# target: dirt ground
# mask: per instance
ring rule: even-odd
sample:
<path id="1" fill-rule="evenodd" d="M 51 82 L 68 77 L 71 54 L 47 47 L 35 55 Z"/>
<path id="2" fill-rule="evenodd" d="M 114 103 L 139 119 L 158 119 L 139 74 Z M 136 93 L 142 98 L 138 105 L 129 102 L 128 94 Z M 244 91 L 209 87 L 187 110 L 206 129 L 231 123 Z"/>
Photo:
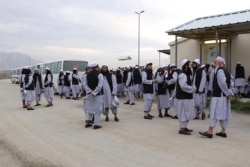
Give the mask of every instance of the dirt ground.
<path id="1" fill-rule="evenodd" d="M 124 105 L 125 99 L 121 98 L 122 105 L 119 109 L 119 114 L 120 122 L 114 122 L 112 115 L 110 113 L 110 122 L 105 122 L 103 116 L 101 123 L 104 128 L 96 130 L 92 128 L 85 128 L 84 123 L 85 117 L 82 108 L 82 99 L 77 101 L 62 99 L 58 96 L 55 96 L 53 106 L 49 108 L 44 107 L 46 103 L 43 95 L 42 98 L 42 106 L 35 107 L 35 110 L 31 111 L 21 108 L 21 98 L 18 85 L 11 84 L 9 80 L 0 80 L 0 166 L 5 167 L 112 167 L 178 167 L 182 166 L 189 167 L 250 167 L 250 116 L 233 113 L 229 124 L 228 135 L 227 139 L 215 136 L 211 139 L 205 138 L 199 135 L 198 132 L 207 130 L 208 126 L 208 119 L 190 121 L 189 128 L 194 130 L 191 136 L 186 136 L 178 134 L 178 120 L 167 118 L 159 118 L 157 113 L 156 104 L 154 104 L 152 114 L 156 116 L 153 120 L 147 120 L 143 119 L 143 101 L 137 98 L 136 106 Z M 214 132 L 221 130 L 218 123 Z M 171 109 L 170 114 L 175 115 Z"/>

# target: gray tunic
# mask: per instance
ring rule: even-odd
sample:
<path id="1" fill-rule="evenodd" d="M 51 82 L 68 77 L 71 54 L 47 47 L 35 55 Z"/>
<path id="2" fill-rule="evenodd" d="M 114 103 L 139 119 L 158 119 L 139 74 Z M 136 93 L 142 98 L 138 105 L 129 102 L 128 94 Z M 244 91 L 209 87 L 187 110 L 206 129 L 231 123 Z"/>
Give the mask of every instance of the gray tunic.
<path id="1" fill-rule="evenodd" d="M 205 94 L 206 93 L 200 94 L 199 94 L 195 92 L 194 95 L 194 102 L 195 106 L 201 109 L 201 111 L 204 107 L 206 103 Z M 199 89 L 198 91 L 201 92 L 203 92 L 204 88 L 205 90 L 206 82 L 206 74 L 204 70 L 202 70 L 202 77 L 200 82 Z M 193 84 L 195 87 L 196 77 L 196 72 L 193 79 Z"/>
<path id="2" fill-rule="evenodd" d="M 24 90 L 26 95 L 25 96 L 25 101 L 27 101 L 27 104 L 31 104 L 34 100 L 35 102 L 35 91 L 33 90 Z M 29 80 L 27 84 L 26 85 L 24 81 L 24 88 L 26 88 L 30 86 L 32 83 L 33 85 L 33 78 L 31 74 L 29 77 Z"/>
<path id="3" fill-rule="evenodd" d="M 175 71 L 172 76 L 173 78 L 169 80 L 167 80 L 167 84 L 169 85 L 176 84 L 178 76 L 178 73 Z M 175 95 L 175 90 L 173 90 L 170 95 L 170 107 L 174 108 L 175 103 L 175 99 L 174 101 L 175 97 L 174 99 Z"/>
<path id="4" fill-rule="evenodd" d="M 228 87 L 226 83 L 226 77 L 223 70 L 219 70 L 217 73 L 217 78 L 218 84 L 220 88 L 222 91 L 226 96 L 215 97 L 211 97 L 210 108 L 210 119 L 223 120 L 227 120 L 231 118 L 231 104 L 229 99 L 228 101 L 227 96 L 231 94 L 232 94 L 232 92 Z"/>
<path id="5" fill-rule="evenodd" d="M 153 88 L 153 93 L 144 93 L 143 98 L 146 99 L 154 100 L 155 96 L 155 83 L 153 84 L 154 90 Z M 146 72 L 142 72 L 142 83 L 145 84 L 150 84 L 148 85 L 152 84 L 152 80 L 147 80 L 147 76 Z"/>
<path id="6" fill-rule="evenodd" d="M 73 81 L 72 83 L 72 93 L 74 98 L 75 98 L 78 96 L 76 95 L 80 93 L 80 85 L 78 84 L 73 84 Z M 80 78 L 78 74 L 73 74 L 72 77 L 76 79 L 80 82 Z"/>
<path id="7" fill-rule="evenodd" d="M 64 75 L 60 77 L 60 79 L 58 75 L 57 83 L 59 84 L 60 83 L 59 79 L 63 80 L 62 81 L 62 85 L 58 85 L 57 87 L 57 91 L 60 95 L 61 94 L 63 93 L 63 89 L 64 85 L 63 87 L 64 83 L 64 76 Z"/>
<path id="8" fill-rule="evenodd" d="M 144 104 L 144 111 L 146 111 L 150 112 L 151 110 L 152 104 L 155 97 L 155 84 L 153 84 L 153 93 L 145 93 L 143 94 Z M 142 82 L 143 84 L 147 84 L 151 85 L 152 84 L 152 80 L 147 80 L 147 74 L 146 72 L 142 72 Z"/>
<path id="9" fill-rule="evenodd" d="M 54 94 L 54 92 L 53 87 L 48 87 L 50 86 L 44 88 L 44 95 L 47 101 L 48 102 L 52 102 Z M 51 74 L 48 74 L 48 78 L 47 82 L 44 83 L 44 85 L 47 85 L 52 82 L 52 78 Z"/>
<path id="10" fill-rule="evenodd" d="M 110 86 L 109 86 L 107 78 L 104 75 L 103 80 L 103 86 L 104 96 L 103 94 L 104 106 L 106 108 L 117 108 L 113 106 L 112 103 L 117 92 L 117 85 L 115 76 L 112 75 L 112 81 L 113 91 L 111 92 Z"/>
<path id="11" fill-rule="evenodd" d="M 178 116 L 179 120 L 179 121 L 183 122 L 184 121 L 188 121 L 193 119 L 196 115 L 194 105 L 194 100 L 192 99 L 175 99 L 175 110 Z M 196 90 L 196 88 L 187 84 L 187 76 L 185 74 L 181 73 L 178 77 L 180 88 L 181 86 L 182 91 L 189 93 L 194 93 Z"/>
<path id="12" fill-rule="evenodd" d="M 214 71 L 216 69 L 213 68 L 210 72 L 209 76 L 210 80 L 208 86 L 208 90 L 211 91 L 213 90 L 213 85 Z"/>
<path id="13" fill-rule="evenodd" d="M 160 109 L 166 109 L 170 108 L 170 104 L 169 97 L 170 99 L 168 88 L 166 91 L 166 94 L 160 94 L 158 95 L 158 99 L 157 108 Z M 157 74 L 156 79 L 158 84 L 159 83 L 163 83 L 164 81 L 164 77 L 166 76 Z"/>
<path id="14" fill-rule="evenodd" d="M 63 89 L 67 98 L 68 97 L 70 96 L 70 86 L 63 86 Z M 70 83 L 72 79 L 70 75 L 68 75 L 68 80 Z"/>
<path id="15" fill-rule="evenodd" d="M 25 99 L 26 94 L 24 93 L 24 85 L 25 83 L 24 82 L 25 74 L 23 74 L 21 75 L 21 79 L 23 86 L 23 87 L 20 88 L 20 92 L 22 97 L 22 100 L 26 100 Z"/>
<path id="16" fill-rule="evenodd" d="M 130 81 L 131 83 L 132 77 L 132 73 L 130 72 L 128 72 L 128 76 L 126 82 L 126 87 L 128 87 L 124 90 L 126 91 L 134 93 L 134 89 L 133 84 L 129 86 Z"/>
<path id="17" fill-rule="evenodd" d="M 85 102 L 84 101 L 85 106 L 84 109 L 87 113 L 95 115 L 97 114 L 101 114 L 104 110 L 104 106 L 103 99 L 102 95 L 97 95 L 101 90 L 103 86 L 103 76 L 104 75 L 100 74 L 98 76 L 98 83 L 97 87 L 93 90 L 87 85 L 87 76 L 83 86 L 87 94 L 88 94 L 92 92 L 94 96 L 91 98 L 90 99 L 84 98 Z"/>

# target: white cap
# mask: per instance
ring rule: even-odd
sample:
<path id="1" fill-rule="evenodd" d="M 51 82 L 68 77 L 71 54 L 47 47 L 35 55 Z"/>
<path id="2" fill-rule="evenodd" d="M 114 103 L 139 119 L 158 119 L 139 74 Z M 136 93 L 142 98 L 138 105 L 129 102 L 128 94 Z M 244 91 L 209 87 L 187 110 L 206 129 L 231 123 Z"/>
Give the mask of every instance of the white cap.
<path id="1" fill-rule="evenodd" d="M 77 68 L 73 68 L 73 70 L 77 70 Z"/>
<path id="2" fill-rule="evenodd" d="M 194 62 L 199 65 L 200 65 L 200 59 L 194 59 L 194 61 L 192 62 Z"/>
<path id="3" fill-rule="evenodd" d="M 169 67 L 167 65 L 162 65 L 161 68 Z"/>
<path id="4" fill-rule="evenodd" d="M 145 68 L 149 65 L 151 64 L 152 66 L 152 62 L 147 62 L 144 67 Z"/>
<path id="5" fill-rule="evenodd" d="M 23 67 L 21 68 L 23 69 L 29 69 L 29 66 L 25 66 Z"/>
<path id="6" fill-rule="evenodd" d="M 174 64 L 170 64 L 170 69 L 172 67 L 176 67 L 176 65 Z"/>
<path id="7" fill-rule="evenodd" d="M 204 68 L 205 67 L 204 63 L 202 66 L 201 64 L 201 68 Z"/>
<path id="8" fill-rule="evenodd" d="M 135 69 L 139 69 L 139 66 L 137 65 L 136 64 Z"/>
<path id="9" fill-rule="evenodd" d="M 181 62 L 181 66 L 183 66 L 189 61 L 187 59 L 183 59 Z"/>
<path id="10" fill-rule="evenodd" d="M 241 62 L 239 61 L 237 61 L 237 64 L 241 64 Z"/>
<path id="11" fill-rule="evenodd" d="M 112 105 L 116 107 L 121 105 L 120 104 L 120 103 L 118 98 L 116 97 L 118 96 L 114 96 L 114 98 L 112 102 Z"/>
<path id="12" fill-rule="evenodd" d="M 125 68 L 130 69 L 131 67 L 130 66 L 126 66 Z"/>
<path id="13" fill-rule="evenodd" d="M 226 64 L 225 59 L 223 57 L 219 56 L 215 59 L 217 60 L 225 64 Z"/>
<path id="14" fill-rule="evenodd" d="M 45 70 L 50 70 L 50 68 L 48 67 L 46 67 Z"/>
<path id="15" fill-rule="evenodd" d="M 89 62 L 88 65 L 88 67 L 96 67 L 98 65 L 94 60 L 93 62 Z"/>

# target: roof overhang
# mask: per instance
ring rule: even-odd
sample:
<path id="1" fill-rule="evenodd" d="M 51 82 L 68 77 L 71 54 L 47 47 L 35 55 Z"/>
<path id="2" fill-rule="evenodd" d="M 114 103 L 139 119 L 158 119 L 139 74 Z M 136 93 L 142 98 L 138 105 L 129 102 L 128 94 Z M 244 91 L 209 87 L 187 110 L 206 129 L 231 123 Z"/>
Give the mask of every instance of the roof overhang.
<path id="1" fill-rule="evenodd" d="M 170 55 L 170 49 L 166 49 L 164 50 L 158 50 L 159 53 L 163 53 L 169 55 Z"/>
<path id="2" fill-rule="evenodd" d="M 231 38 L 239 34 L 243 34 L 250 33 L 250 10 L 243 10 L 245 11 L 241 11 L 223 14 L 217 15 L 198 18 L 186 23 L 167 31 L 168 35 L 176 35 L 176 36 L 190 39 L 205 40 L 211 40 L 216 38 L 216 33 L 218 33 L 218 38 L 222 39 Z"/>
<path id="3" fill-rule="evenodd" d="M 244 23 L 240 23 L 225 25 L 209 27 L 193 29 L 188 30 L 176 31 L 172 31 L 167 32 L 169 36 L 170 35 L 175 35 L 179 37 L 189 38 L 189 39 L 208 40 L 215 39 L 216 37 L 216 31 L 218 32 L 219 36 L 219 38 L 227 38 L 235 36 L 239 34 L 243 34 L 250 33 L 250 22 L 246 22 Z"/>

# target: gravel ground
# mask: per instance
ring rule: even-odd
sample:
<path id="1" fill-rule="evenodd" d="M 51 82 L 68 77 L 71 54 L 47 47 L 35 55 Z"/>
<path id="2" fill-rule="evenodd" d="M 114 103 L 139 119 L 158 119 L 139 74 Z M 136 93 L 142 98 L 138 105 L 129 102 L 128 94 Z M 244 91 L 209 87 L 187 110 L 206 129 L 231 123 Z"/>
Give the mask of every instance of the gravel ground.
<path id="1" fill-rule="evenodd" d="M 194 130 L 191 136 L 178 135 L 178 121 L 170 118 L 161 118 L 157 117 L 156 102 L 153 106 L 152 114 L 156 116 L 153 120 L 147 120 L 143 119 L 143 100 L 137 99 L 135 106 L 123 105 L 119 108 L 119 114 L 120 122 L 115 122 L 110 114 L 110 122 L 105 122 L 103 116 L 101 123 L 104 128 L 96 130 L 84 127 L 85 117 L 82 108 L 82 99 L 77 101 L 62 99 L 58 96 L 55 96 L 53 106 L 48 108 L 44 107 L 46 103 L 43 95 L 42 98 L 42 106 L 35 107 L 34 111 L 27 111 L 21 107 L 21 98 L 18 85 L 11 84 L 9 80 L 0 80 L 0 88 L 1 92 L 0 97 L 0 167 L 86 167 L 142 167 L 178 167 L 182 166 L 189 167 L 250 167 L 250 160 L 249 156 L 250 152 L 250 116 L 233 113 L 229 124 L 228 135 L 227 139 L 215 136 L 211 139 L 205 138 L 199 135 L 198 132 L 207 130 L 208 126 L 208 119 L 190 121 L 189 128 Z M 219 123 L 214 132 L 220 131 Z M 119 100 L 125 102 L 124 97 Z M 171 109 L 170 114 L 175 115 Z"/>

